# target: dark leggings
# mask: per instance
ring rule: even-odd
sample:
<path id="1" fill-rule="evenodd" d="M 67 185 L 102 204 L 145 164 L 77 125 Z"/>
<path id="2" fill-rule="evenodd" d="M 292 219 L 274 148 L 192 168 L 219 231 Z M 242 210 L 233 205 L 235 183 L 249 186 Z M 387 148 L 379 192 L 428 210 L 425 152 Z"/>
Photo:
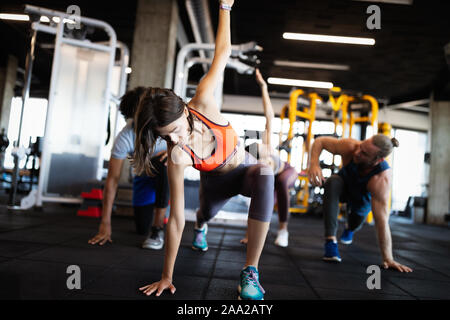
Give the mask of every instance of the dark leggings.
<path id="1" fill-rule="evenodd" d="M 325 229 L 325 237 L 336 236 L 338 224 L 339 202 L 345 202 L 346 198 L 344 181 L 339 175 L 333 175 L 327 179 L 324 186 L 323 210 Z M 365 217 L 353 212 L 349 212 L 347 219 L 348 229 L 352 231 L 357 231 L 363 224 L 365 220 Z"/>
<path id="2" fill-rule="evenodd" d="M 270 221 L 273 209 L 274 195 L 274 178 L 272 170 L 266 165 L 257 163 L 256 159 L 246 152 L 245 161 L 233 170 L 224 174 L 216 174 L 201 172 L 200 179 L 200 188 L 199 192 L 200 202 L 200 207 L 197 213 L 197 221 L 199 225 L 212 219 L 231 197 L 240 194 L 251 198 L 251 200 L 248 217 L 259 221 L 268 222 Z"/>
<path id="3" fill-rule="evenodd" d="M 168 182 L 167 169 L 165 165 L 160 161 L 159 162 L 159 157 L 154 157 L 151 161 L 157 172 L 154 178 L 155 180 L 155 203 L 150 204 L 142 206 L 134 206 L 134 216 L 136 227 L 137 233 L 143 235 L 147 235 L 152 224 L 154 208 L 165 208 L 168 206 L 169 196 L 169 187 Z"/>
<path id="4" fill-rule="evenodd" d="M 288 218 L 290 199 L 289 189 L 293 187 L 298 176 L 297 170 L 291 166 L 287 163 L 284 163 L 284 167 L 282 171 L 275 176 L 275 187 L 277 206 L 278 208 L 279 222 L 283 223 L 287 222 Z"/>
<path id="5" fill-rule="evenodd" d="M 134 219 L 137 233 L 141 235 L 148 235 L 150 227 L 152 224 L 153 216 L 154 204 L 147 204 L 149 205 L 139 206 L 135 206 L 133 207 L 134 213 Z"/>
<path id="6" fill-rule="evenodd" d="M 167 167 L 161 162 L 159 157 L 154 157 L 151 161 L 153 166 L 157 171 L 155 177 L 155 201 L 154 206 L 157 208 L 165 208 L 168 206 L 169 198 L 169 187 L 167 171 Z"/>

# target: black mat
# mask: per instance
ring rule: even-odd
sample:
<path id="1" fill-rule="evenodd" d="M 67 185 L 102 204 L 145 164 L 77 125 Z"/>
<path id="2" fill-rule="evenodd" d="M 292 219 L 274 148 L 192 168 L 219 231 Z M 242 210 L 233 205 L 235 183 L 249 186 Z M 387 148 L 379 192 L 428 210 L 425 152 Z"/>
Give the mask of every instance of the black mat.
<path id="1" fill-rule="evenodd" d="M 156 299 L 142 295 L 137 288 L 160 279 L 165 252 L 141 249 L 140 245 L 144 238 L 135 233 L 133 219 L 125 217 L 113 217 L 113 244 L 107 244 L 102 247 L 88 244 L 88 239 L 96 234 L 99 219 L 76 216 L 76 207 L 52 204 L 45 207 L 43 211 L 15 212 L 0 211 L 0 299 L 75 299 L 79 300 Z M 259 265 L 261 283 L 266 291 L 265 299 L 290 300 L 343 299 L 347 300 L 450 299 L 450 230 L 445 227 L 409 224 L 392 216 L 390 223 L 393 237 L 394 255 L 398 261 L 414 268 L 414 272 L 409 274 L 388 270 L 381 270 L 381 289 L 368 290 L 366 283 L 369 276 L 365 271 L 369 265 L 381 263 L 374 226 L 365 225 L 356 235 L 351 246 L 338 245 L 343 260 L 339 265 L 322 262 L 323 248 L 323 223 L 319 218 L 303 216 L 290 217 L 289 232 L 289 247 L 281 248 L 273 245 L 278 224 L 275 213 Z M 207 236 L 209 247 L 207 252 L 192 251 L 193 223 L 186 222 L 174 274 L 174 283 L 177 289 L 176 295 L 165 293 L 159 299 L 206 299 L 235 300 L 240 271 L 245 262 L 246 247 L 238 242 L 245 234 L 245 228 L 227 226 L 211 225 Z M 71 265 L 78 265 L 81 271 L 81 289 L 68 290 L 66 282 L 69 276 L 66 269 Z"/>

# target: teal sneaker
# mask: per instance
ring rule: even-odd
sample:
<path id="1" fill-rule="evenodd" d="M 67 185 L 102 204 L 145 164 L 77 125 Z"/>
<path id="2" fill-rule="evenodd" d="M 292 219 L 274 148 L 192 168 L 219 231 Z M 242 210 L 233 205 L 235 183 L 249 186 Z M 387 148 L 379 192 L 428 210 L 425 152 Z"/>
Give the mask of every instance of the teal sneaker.
<path id="1" fill-rule="evenodd" d="M 240 272 L 240 283 L 238 287 L 239 296 L 238 297 L 239 300 L 264 300 L 264 296 L 265 292 L 259 282 L 259 274 L 257 270 L 254 266 L 248 266 Z"/>
<path id="2" fill-rule="evenodd" d="M 208 247 L 206 239 L 208 228 L 207 224 L 205 222 L 204 227 L 200 229 L 194 228 L 194 238 L 192 244 L 192 249 L 196 250 L 207 251 Z"/>

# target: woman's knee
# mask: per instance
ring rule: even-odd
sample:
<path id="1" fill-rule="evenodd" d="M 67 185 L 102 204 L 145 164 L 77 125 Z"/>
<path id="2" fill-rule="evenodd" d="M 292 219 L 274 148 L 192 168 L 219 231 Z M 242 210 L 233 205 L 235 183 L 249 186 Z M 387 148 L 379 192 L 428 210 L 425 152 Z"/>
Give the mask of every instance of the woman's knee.
<path id="1" fill-rule="evenodd" d="M 289 189 L 289 188 L 294 186 L 295 184 L 295 180 L 296 180 L 298 176 L 299 175 L 295 173 L 295 175 L 288 172 L 289 173 L 284 174 L 282 173 L 280 174 L 275 176 L 275 186 L 276 190 L 285 189 Z"/>
<path id="2" fill-rule="evenodd" d="M 277 190 L 277 191 L 284 188 L 286 184 L 284 180 L 285 179 L 281 179 L 283 178 L 279 176 L 281 175 L 278 175 L 274 177 L 274 182 L 275 190 Z"/>
<path id="3" fill-rule="evenodd" d="M 251 168 L 250 177 L 249 177 L 252 181 L 252 185 L 257 188 L 256 189 L 265 191 L 269 192 L 273 192 L 274 186 L 274 177 L 272 169 L 268 166 L 263 164 L 257 164 Z"/>
<path id="4" fill-rule="evenodd" d="M 273 209 L 274 193 L 274 178 L 272 169 L 268 166 L 261 164 L 259 164 L 252 167 L 248 178 L 252 180 L 252 186 L 251 199 L 252 197 L 249 213 L 249 218 L 250 218 L 264 222 L 270 221 Z"/>

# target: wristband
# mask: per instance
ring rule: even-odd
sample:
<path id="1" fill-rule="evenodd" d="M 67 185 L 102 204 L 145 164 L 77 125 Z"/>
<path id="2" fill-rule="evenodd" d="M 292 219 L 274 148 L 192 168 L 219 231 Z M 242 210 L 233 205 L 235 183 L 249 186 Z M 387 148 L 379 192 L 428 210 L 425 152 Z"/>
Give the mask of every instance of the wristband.
<path id="1" fill-rule="evenodd" d="M 220 9 L 231 11 L 232 9 L 233 8 L 229 5 L 222 2 L 220 4 Z"/>

